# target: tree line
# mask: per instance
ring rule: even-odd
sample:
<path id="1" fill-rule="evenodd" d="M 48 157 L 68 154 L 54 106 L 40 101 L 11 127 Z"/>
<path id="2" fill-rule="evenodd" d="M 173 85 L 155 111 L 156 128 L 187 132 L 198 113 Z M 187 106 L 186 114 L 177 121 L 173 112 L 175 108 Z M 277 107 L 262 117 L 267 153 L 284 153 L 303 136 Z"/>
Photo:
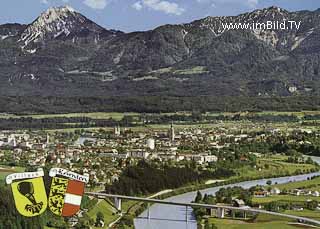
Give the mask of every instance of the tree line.
<path id="1" fill-rule="evenodd" d="M 219 168 L 214 171 L 203 171 L 199 172 L 187 167 L 183 168 L 173 167 L 168 167 L 164 169 L 156 168 L 144 161 L 140 161 L 137 166 L 131 166 L 125 169 L 120 176 L 118 181 L 116 181 L 111 185 L 107 185 L 106 188 L 107 193 L 114 193 L 124 195 L 142 195 L 155 193 L 167 189 L 174 189 L 188 184 L 195 183 L 199 183 L 204 180 L 211 179 L 222 178 L 231 176 L 235 174 L 232 170 L 223 168 Z"/>
<path id="2" fill-rule="evenodd" d="M 7 113 L 26 114 L 66 113 L 105 112 L 126 112 L 149 113 L 188 111 L 197 110 L 203 112 L 209 111 L 216 112 L 262 111 L 266 110 L 283 111 L 320 110 L 320 99 L 316 96 L 291 96 L 285 97 L 275 96 L 265 97 L 233 96 L 181 96 L 163 96 L 124 96 L 102 97 L 57 97 L 53 96 L 49 97 L 38 97 L 34 96 L 14 97 L 4 96 L 0 97 L 0 112 Z"/>

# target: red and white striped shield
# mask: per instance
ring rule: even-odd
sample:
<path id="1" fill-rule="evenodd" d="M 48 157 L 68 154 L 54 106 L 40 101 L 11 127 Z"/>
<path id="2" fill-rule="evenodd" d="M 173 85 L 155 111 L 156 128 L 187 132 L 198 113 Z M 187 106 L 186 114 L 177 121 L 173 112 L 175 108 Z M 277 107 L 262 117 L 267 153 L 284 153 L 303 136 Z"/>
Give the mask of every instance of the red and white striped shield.
<path id="1" fill-rule="evenodd" d="M 81 202 L 85 187 L 85 184 L 89 181 L 89 177 L 72 172 L 59 168 L 52 168 L 49 174 L 52 178 L 52 180 L 48 202 L 49 207 L 51 211 L 55 214 L 60 216 L 69 217 L 75 215 L 80 209 Z"/>

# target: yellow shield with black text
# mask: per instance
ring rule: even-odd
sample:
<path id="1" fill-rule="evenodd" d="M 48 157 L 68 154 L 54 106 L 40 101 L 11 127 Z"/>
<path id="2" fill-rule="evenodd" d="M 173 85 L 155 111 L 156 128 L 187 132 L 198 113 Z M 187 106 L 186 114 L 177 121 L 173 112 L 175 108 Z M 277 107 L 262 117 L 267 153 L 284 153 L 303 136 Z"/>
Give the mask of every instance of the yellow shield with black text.
<path id="1" fill-rule="evenodd" d="M 22 180 L 14 182 L 11 185 L 12 190 L 16 207 L 19 213 L 24 216 L 28 217 L 32 217 L 37 216 L 41 214 L 46 210 L 47 206 L 47 197 L 43 179 L 42 177 L 37 177 L 35 178 Z"/>

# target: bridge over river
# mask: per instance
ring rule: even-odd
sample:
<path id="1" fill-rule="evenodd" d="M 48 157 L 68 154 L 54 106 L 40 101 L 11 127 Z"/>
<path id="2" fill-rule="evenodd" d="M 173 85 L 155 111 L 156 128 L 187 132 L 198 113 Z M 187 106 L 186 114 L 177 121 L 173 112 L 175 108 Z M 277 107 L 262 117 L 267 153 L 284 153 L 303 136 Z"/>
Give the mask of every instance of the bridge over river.
<path id="1" fill-rule="evenodd" d="M 239 208 L 228 206 L 209 205 L 192 203 L 196 196 L 196 192 L 191 192 L 176 196 L 163 200 L 162 200 L 116 195 L 105 194 L 101 193 L 93 193 L 89 192 L 86 194 L 102 198 L 114 198 L 118 209 L 121 207 L 121 200 L 132 200 L 144 202 L 152 204 L 148 209 L 135 219 L 134 223 L 136 229 L 197 229 L 197 224 L 193 212 L 192 207 L 202 207 L 208 209 L 220 209 L 220 217 L 224 215 L 222 210 L 227 209 L 246 212 L 259 213 L 281 216 L 311 224 L 320 226 L 320 222 L 316 220 L 284 214 L 265 211 L 260 209 L 250 208 Z M 249 188 L 256 185 L 266 185 L 267 180 L 270 180 L 274 183 L 282 184 L 297 181 L 307 180 L 309 178 L 315 176 L 320 176 L 320 172 L 315 173 L 286 177 L 275 178 L 241 182 L 239 183 L 222 186 L 201 190 L 202 195 L 209 194 L 214 195 L 221 187 L 230 187 L 239 186 L 245 188 Z M 313 157 L 312 159 L 320 164 L 320 157 Z"/>
<path id="2" fill-rule="evenodd" d="M 303 217 L 296 216 L 285 214 L 274 212 L 267 211 L 248 207 L 240 207 L 226 206 L 216 205 L 202 204 L 186 202 L 178 202 L 167 200 L 161 200 L 149 198 L 144 198 L 128 196 L 108 194 L 102 193 L 86 192 L 87 195 L 92 196 L 103 199 L 108 198 L 113 198 L 115 201 L 115 205 L 118 210 L 121 211 L 121 200 L 130 200 L 140 202 L 144 202 L 150 204 L 158 204 L 169 206 L 179 206 L 185 208 L 185 221 L 187 224 L 189 220 L 189 216 L 188 214 L 189 208 L 197 207 L 201 208 L 210 209 L 217 209 L 218 217 L 223 218 L 224 216 L 224 210 L 239 211 L 247 213 L 247 212 L 254 213 L 260 213 L 278 216 L 284 217 L 297 220 L 301 222 L 314 224 L 320 226 L 320 221 Z M 147 212 L 147 216 L 145 220 L 152 220 L 150 205 L 148 206 Z M 161 220 L 166 220 L 165 218 Z"/>

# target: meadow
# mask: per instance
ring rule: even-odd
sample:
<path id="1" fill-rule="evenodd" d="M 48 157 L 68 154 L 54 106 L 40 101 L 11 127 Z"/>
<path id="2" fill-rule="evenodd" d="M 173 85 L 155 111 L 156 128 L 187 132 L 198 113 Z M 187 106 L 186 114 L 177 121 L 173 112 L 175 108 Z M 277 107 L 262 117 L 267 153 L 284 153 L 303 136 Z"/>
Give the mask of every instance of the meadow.
<path id="1" fill-rule="evenodd" d="M 7 175 L 18 172 L 24 172 L 25 169 L 21 167 L 11 167 L 0 165 L 0 181 L 4 181 Z"/>
<path id="2" fill-rule="evenodd" d="M 116 210 L 108 203 L 104 200 L 99 200 L 97 204 L 87 213 L 88 217 L 94 220 L 95 222 L 98 211 L 99 212 L 101 212 L 104 216 L 105 224 L 107 225 L 111 223 L 116 220 L 119 216 L 116 214 Z M 95 228 L 94 226 L 93 228 Z"/>
<path id="3" fill-rule="evenodd" d="M 232 178 L 245 178 L 245 180 L 251 180 L 256 178 L 269 177 L 279 177 L 283 176 L 292 175 L 296 173 L 297 169 L 301 170 L 302 172 L 306 173 L 312 169 L 316 169 L 315 165 L 306 164 L 302 164 L 288 163 L 285 161 L 289 158 L 287 156 L 277 155 L 271 155 L 271 156 L 259 158 L 257 160 L 257 168 L 253 168 L 249 166 L 242 167 L 236 170 L 238 173 L 238 175 Z"/>
<path id="4" fill-rule="evenodd" d="M 253 198 L 253 200 L 252 200 L 254 204 L 263 204 L 276 201 L 279 202 L 279 201 L 292 202 L 305 202 L 308 200 L 313 200 L 320 201 L 320 197 L 308 196 L 303 196 L 285 195 L 276 195 L 267 197 L 259 198 Z"/>
<path id="5" fill-rule="evenodd" d="M 298 227 L 289 224 L 288 219 L 280 217 L 272 216 L 261 214 L 259 214 L 255 220 L 243 220 L 239 219 L 235 220 L 231 219 L 224 219 L 210 218 L 209 220 L 209 224 L 213 224 L 219 229 L 268 229 L 272 228 L 279 229 L 295 229 Z M 312 228 L 310 227 L 301 227 L 304 228 Z"/>

